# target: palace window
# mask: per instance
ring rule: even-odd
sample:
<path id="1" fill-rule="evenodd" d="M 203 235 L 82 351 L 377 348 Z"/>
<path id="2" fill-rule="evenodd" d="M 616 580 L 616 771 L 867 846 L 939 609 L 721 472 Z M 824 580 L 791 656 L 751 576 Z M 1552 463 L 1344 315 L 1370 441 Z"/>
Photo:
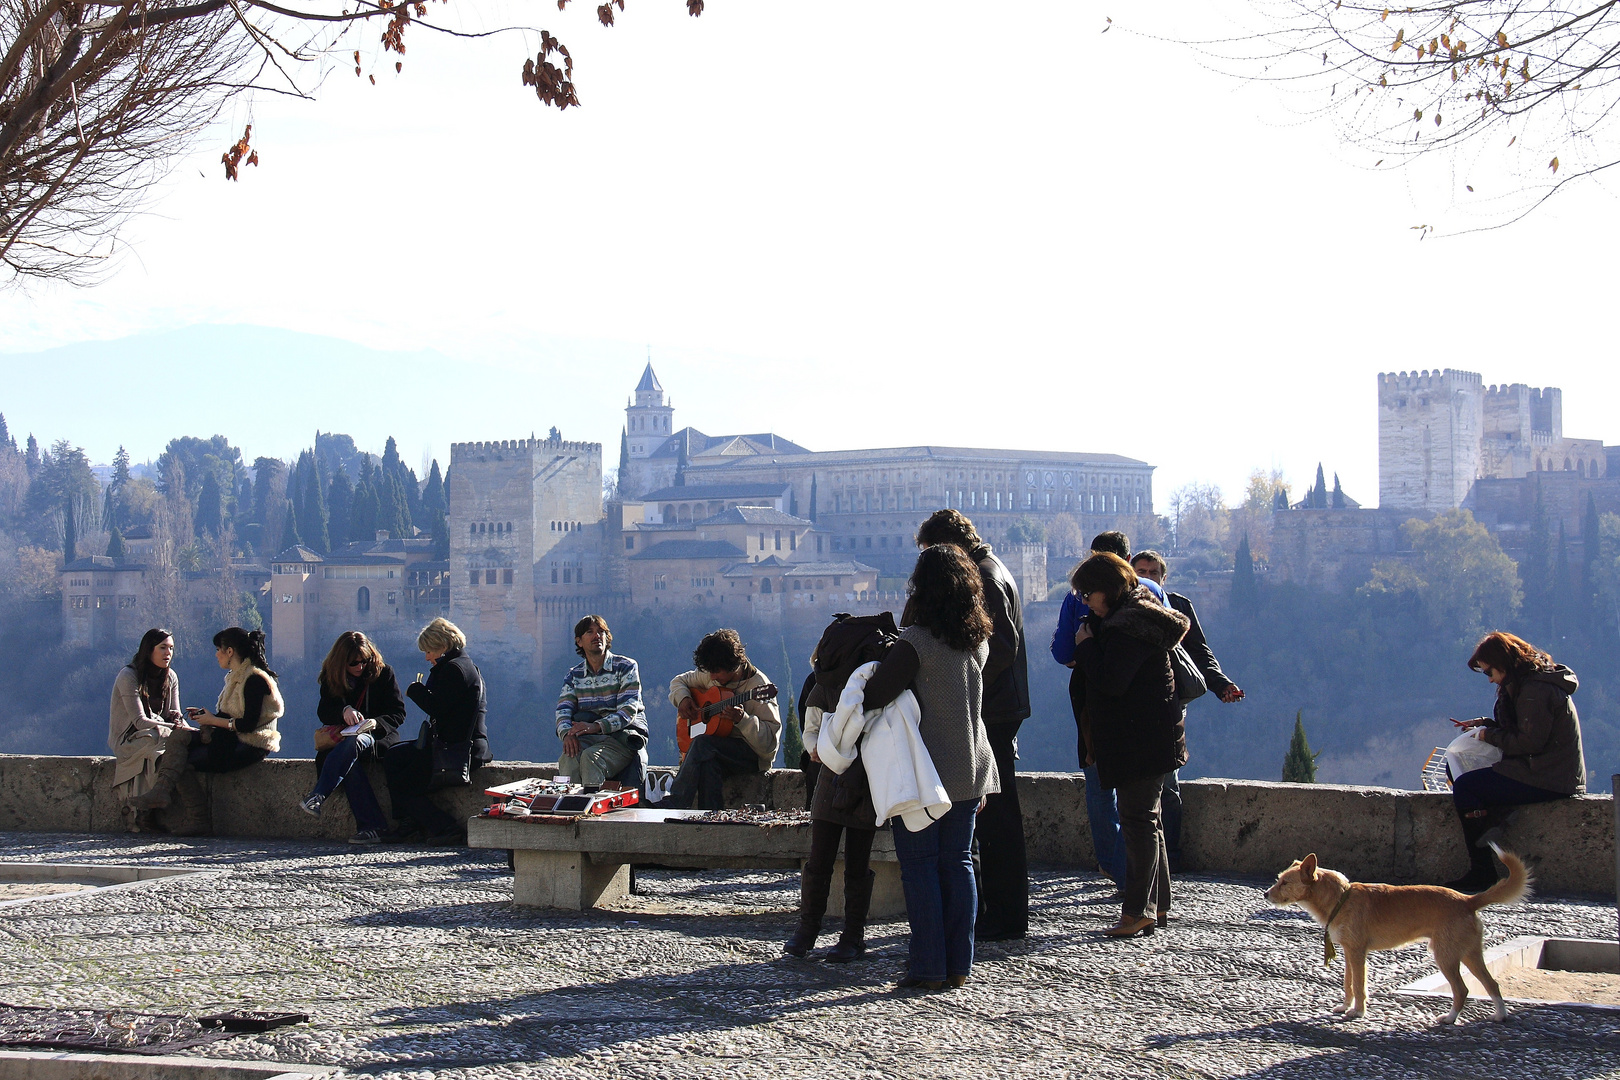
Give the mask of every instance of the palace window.
<path id="1" fill-rule="evenodd" d="M 496 570 L 494 569 L 487 569 L 485 572 L 485 584 L 493 585 L 497 583 Z"/>
<path id="2" fill-rule="evenodd" d="M 514 583 L 514 571 L 511 569 L 504 569 L 502 572 L 502 583 L 510 585 Z"/>
<path id="3" fill-rule="evenodd" d="M 369 612 L 371 604 L 370 592 L 368 587 L 362 586 L 357 591 L 356 597 L 357 607 L 357 611 L 363 613 Z"/>
<path id="4" fill-rule="evenodd" d="M 550 579 L 552 584 L 557 584 L 559 581 L 559 569 L 553 568 L 550 573 Z"/>

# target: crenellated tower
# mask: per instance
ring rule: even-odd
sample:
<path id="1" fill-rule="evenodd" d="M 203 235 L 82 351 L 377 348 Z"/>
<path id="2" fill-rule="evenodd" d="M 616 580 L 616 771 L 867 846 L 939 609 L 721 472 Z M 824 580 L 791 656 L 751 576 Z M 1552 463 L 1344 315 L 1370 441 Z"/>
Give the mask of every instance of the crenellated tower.
<path id="1" fill-rule="evenodd" d="M 1484 388 L 1480 374 L 1447 369 L 1416 372 L 1384 373 L 1378 374 L 1380 508 L 1442 512 L 1461 505 L 1481 471 L 1484 424 Z"/>

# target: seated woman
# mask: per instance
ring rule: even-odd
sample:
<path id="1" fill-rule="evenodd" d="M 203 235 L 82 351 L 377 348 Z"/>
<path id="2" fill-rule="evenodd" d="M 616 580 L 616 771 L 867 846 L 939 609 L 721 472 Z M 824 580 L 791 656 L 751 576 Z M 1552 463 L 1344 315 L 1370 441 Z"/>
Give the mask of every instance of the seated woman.
<path id="1" fill-rule="evenodd" d="M 149 792 L 130 803 L 138 811 L 165 807 L 187 769 L 202 773 L 229 773 L 256 763 L 280 748 L 280 738 L 276 722 L 285 710 L 273 670 L 269 668 L 264 649 L 264 632 L 232 626 L 214 635 L 216 662 L 227 674 L 213 713 L 196 707 L 186 709 L 196 729 L 174 727 Z M 205 808 L 195 801 L 196 792 L 181 785 L 182 805 L 180 815 L 169 815 L 169 832 L 178 835 L 195 835 L 205 830 Z M 186 801 L 188 790 L 194 799 Z"/>
<path id="2" fill-rule="evenodd" d="M 110 705 L 109 746 L 116 758 L 113 789 L 130 832 L 139 832 L 148 827 L 149 810 L 137 810 L 130 801 L 153 790 L 158 766 L 174 726 L 187 726 L 180 705 L 178 678 L 171 666 L 175 645 L 170 631 L 155 627 L 144 634 L 130 664 L 120 670 L 113 687 Z"/>
<path id="3" fill-rule="evenodd" d="M 360 631 L 347 631 L 338 637 L 322 665 L 318 679 L 319 695 L 317 715 L 323 726 L 316 731 L 316 786 L 299 804 L 304 811 L 319 818 L 324 801 L 342 784 L 358 828 L 350 844 L 377 843 L 388 826 L 364 769 L 355 765 L 375 753 L 383 754 L 398 741 L 398 729 L 405 719 L 404 700 L 395 675 L 373 643 Z"/>
<path id="4" fill-rule="evenodd" d="M 1500 808 L 1568 797 L 1586 791 L 1586 777 L 1579 720 L 1571 695 L 1579 688 L 1575 673 L 1523 639 L 1503 631 L 1486 634 L 1469 658 L 1468 667 L 1484 674 L 1498 689 L 1494 715 L 1461 722 L 1459 726 L 1474 732 L 1476 738 L 1502 750 L 1502 759 L 1491 766 L 1453 777 L 1454 805 L 1461 821 L 1470 868 L 1467 874 L 1447 886 L 1462 893 L 1475 893 L 1491 886 L 1498 880 L 1486 833 L 1499 821 Z"/>
<path id="5" fill-rule="evenodd" d="M 425 682 L 413 682 L 405 691 L 410 700 L 427 714 L 434 738 L 445 744 L 470 744 L 470 764 L 474 769 L 491 761 L 485 724 L 486 708 L 485 688 L 479 668 L 465 652 L 466 637 L 456 625 L 441 617 L 433 620 L 420 633 L 416 644 L 432 667 Z M 382 837 L 383 842 L 398 843 L 424 838 L 431 844 L 464 844 L 465 827 L 430 800 L 434 756 L 430 745 L 419 745 L 419 741 L 399 742 L 388 751 L 384 762 L 396 826 Z"/>

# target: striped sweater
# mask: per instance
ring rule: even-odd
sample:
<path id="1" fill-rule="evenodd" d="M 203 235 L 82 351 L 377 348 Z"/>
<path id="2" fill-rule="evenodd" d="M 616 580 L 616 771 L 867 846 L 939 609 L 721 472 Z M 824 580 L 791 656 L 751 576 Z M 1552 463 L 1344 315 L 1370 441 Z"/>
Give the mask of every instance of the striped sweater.
<path id="1" fill-rule="evenodd" d="M 603 734 L 582 735 L 581 742 L 589 745 L 616 734 L 634 750 L 648 743 L 648 727 L 642 699 L 638 667 L 635 660 L 609 651 L 600 671 L 592 674 L 585 659 L 574 666 L 565 678 L 556 708 L 556 728 L 559 737 L 565 736 L 572 724 L 578 722 L 595 722 L 602 724 Z"/>

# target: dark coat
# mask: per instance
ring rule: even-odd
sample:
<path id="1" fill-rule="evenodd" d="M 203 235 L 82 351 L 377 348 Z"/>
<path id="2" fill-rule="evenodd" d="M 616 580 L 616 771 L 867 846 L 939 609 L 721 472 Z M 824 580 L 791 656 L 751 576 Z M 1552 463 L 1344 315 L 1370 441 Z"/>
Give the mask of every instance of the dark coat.
<path id="1" fill-rule="evenodd" d="M 984 591 L 984 605 L 993 622 L 989 659 L 983 671 L 984 689 L 980 716 L 986 725 L 1017 723 L 1029 717 L 1031 713 L 1027 666 L 1027 650 L 1018 591 L 1011 574 L 988 545 L 981 545 L 969 553 L 978 566 Z"/>
<path id="2" fill-rule="evenodd" d="M 378 753 L 399 742 L 399 729 L 406 719 L 405 702 L 392 667 L 384 665 L 377 677 L 368 684 L 362 682 L 340 696 L 331 693 L 322 680 L 318 680 L 320 695 L 316 713 L 320 723 L 327 726 L 347 726 L 343 717 L 344 707 L 353 707 L 366 717 L 375 721 L 377 726 L 372 735 Z"/>
<path id="3" fill-rule="evenodd" d="M 434 723 L 438 737 L 446 742 L 472 741 L 472 764 L 483 765 L 493 760 L 488 744 L 485 722 L 486 704 L 484 683 L 477 665 L 461 649 L 452 649 L 443 654 L 434 664 L 424 683 L 412 683 L 405 693 Z"/>
<path id="4" fill-rule="evenodd" d="M 1235 684 L 1225 674 L 1207 642 L 1190 598 L 1178 593 L 1171 592 L 1166 594 L 1168 602 L 1173 609 L 1188 617 L 1189 623 L 1188 630 L 1181 643 L 1202 674 L 1208 690 L 1218 697 Z"/>
<path id="5" fill-rule="evenodd" d="M 1178 699 L 1169 653 L 1188 630 L 1187 616 L 1163 607 L 1141 587 L 1104 620 L 1090 614 L 1087 619 L 1094 636 L 1080 643 L 1076 648 L 1077 706 L 1088 721 L 1101 784 L 1107 789 L 1175 770 L 1187 762 L 1183 709 Z"/>
<path id="6" fill-rule="evenodd" d="M 1571 696 L 1579 688 L 1575 672 L 1560 664 L 1550 670 L 1533 672 L 1518 679 L 1512 691 L 1506 683 L 1500 687 L 1494 717 L 1483 727 L 1482 740 L 1501 749 L 1504 757 L 1492 767 L 1500 774 L 1530 786 L 1571 796 L 1586 791 L 1586 777 L 1579 720 Z"/>
<path id="7" fill-rule="evenodd" d="M 842 774 L 820 767 L 809 807 L 812 819 L 851 828 L 873 830 L 877 827 L 875 807 L 872 800 L 863 758 L 858 754 L 852 765 Z M 818 682 L 804 700 L 805 707 L 820 707 L 828 716 L 837 709 L 837 696 L 828 697 Z"/>

